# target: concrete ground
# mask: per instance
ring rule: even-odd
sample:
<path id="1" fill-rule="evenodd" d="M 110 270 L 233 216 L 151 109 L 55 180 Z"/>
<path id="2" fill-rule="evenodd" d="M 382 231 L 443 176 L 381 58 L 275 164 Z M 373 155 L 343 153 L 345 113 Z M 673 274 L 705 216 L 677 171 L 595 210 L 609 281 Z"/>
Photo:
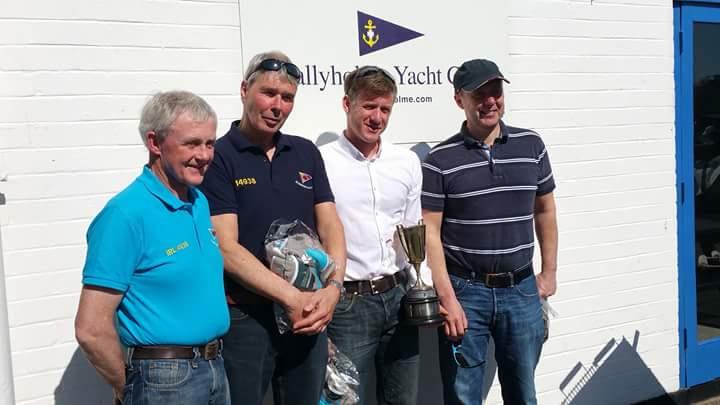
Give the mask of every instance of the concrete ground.
<path id="1" fill-rule="evenodd" d="M 669 394 L 665 396 L 638 403 L 644 405 L 720 405 L 720 378 L 701 385 L 693 387 L 687 390 L 684 390 Z"/>

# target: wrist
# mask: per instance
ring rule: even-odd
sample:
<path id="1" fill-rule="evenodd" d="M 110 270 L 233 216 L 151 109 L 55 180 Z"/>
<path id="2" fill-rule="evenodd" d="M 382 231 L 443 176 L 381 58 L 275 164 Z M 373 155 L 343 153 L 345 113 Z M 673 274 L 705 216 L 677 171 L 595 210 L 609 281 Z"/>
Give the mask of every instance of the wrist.
<path id="1" fill-rule="evenodd" d="M 326 284 L 326 288 L 331 288 L 337 290 L 339 294 L 339 297 L 345 294 L 345 288 L 342 282 L 332 278 L 327 280 Z"/>
<path id="2" fill-rule="evenodd" d="M 288 292 L 283 293 L 278 302 L 283 308 L 287 308 L 291 306 L 295 303 L 299 302 L 301 291 L 294 287 L 292 287 L 286 291 Z"/>

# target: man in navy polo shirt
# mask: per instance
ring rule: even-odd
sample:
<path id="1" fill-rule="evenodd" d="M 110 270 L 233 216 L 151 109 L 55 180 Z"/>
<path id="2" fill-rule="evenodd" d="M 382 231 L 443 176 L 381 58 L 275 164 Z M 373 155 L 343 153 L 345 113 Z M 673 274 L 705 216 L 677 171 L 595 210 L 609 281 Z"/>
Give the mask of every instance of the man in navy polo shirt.
<path id="1" fill-rule="evenodd" d="M 233 122 L 227 134 L 217 142 L 216 156 L 201 187 L 209 199 L 213 224 L 225 259 L 226 293 L 231 315 L 231 331 L 224 337 L 226 366 L 233 404 L 261 404 L 272 379 L 275 404 L 318 404 L 324 379 L 327 359 L 327 338 L 325 330 L 340 297 L 345 263 L 345 244 L 342 225 L 338 217 L 322 159 L 318 150 L 309 140 L 279 132 L 293 107 L 301 71 L 281 52 L 270 52 L 257 55 L 250 60 L 241 87 L 241 96 L 244 108 L 241 120 Z M 268 269 L 264 247 L 264 238 L 272 222 L 280 218 L 302 221 L 317 232 L 326 251 L 335 261 L 337 269 L 326 287 L 313 292 L 302 292 Z M 292 333 L 279 334 L 274 317 L 272 302 L 280 304 L 286 311 L 292 324 Z"/>
<path id="2" fill-rule="evenodd" d="M 493 337 L 503 399 L 506 404 L 536 404 L 534 374 L 544 339 L 544 324 L 540 299 L 549 297 L 556 292 L 557 228 L 553 191 L 555 187 L 548 155 L 541 138 L 534 131 L 507 126 L 501 121 L 504 111 L 503 76 L 494 62 L 477 58 L 463 63 L 454 76 L 455 102 L 465 112 L 466 120 L 462 125 L 460 132 L 433 148 L 423 164 L 423 215 L 427 228 L 427 257 L 442 306 L 447 313 L 447 319 L 440 337 L 440 360 L 445 402 L 449 404 L 481 403 L 484 364 L 489 338 Z M 542 260 L 541 272 L 535 277 L 532 264 L 534 242 L 533 223 L 538 236 Z"/>
<path id="3" fill-rule="evenodd" d="M 87 235 L 88 250 L 83 275 L 83 286 L 76 321 L 76 337 L 92 364 L 113 389 L 116 399 L 125 403 L 197 405 L 230 404 L 229 391 L 218 338 L 228 330 L 229 314 L 224 302 L 221 255 L 211 225 L 207 200 L 197 188 L 213 156 L 217 121 L 214 111 L 203 99 L 189 92 L 173 91 L 154 95 L 146 104 L 141 114 L 140 133 L 149 153 L 149 162 L 139 177 L 124 190 L 111 199 L 90 225 Z M 129 348 L 125 359 L 120 342 Z"/>

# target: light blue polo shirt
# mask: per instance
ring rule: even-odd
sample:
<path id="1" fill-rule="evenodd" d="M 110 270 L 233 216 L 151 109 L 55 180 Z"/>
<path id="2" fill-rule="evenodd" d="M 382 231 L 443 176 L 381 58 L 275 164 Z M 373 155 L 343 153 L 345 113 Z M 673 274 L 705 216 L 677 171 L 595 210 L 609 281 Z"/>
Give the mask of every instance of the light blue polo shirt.
<path id="1" fill-rule="evenodd" d="M 201 345 L 223 335 L 229 327 L 229 316 L 223 289 L 223 262 L 211 224 L 207 199 L 197 188 L 189 188 L 189 202 L 184 202 L 174 195 L 146 166 L 141 175 L 125 189 L 111 199 L 90 225 L 87 234 L 88 249 L 83 275 L 83 284 L 109 288 L 125 293 L 117 309 L 119 337 L 126 346 L 146 345 Z"/>

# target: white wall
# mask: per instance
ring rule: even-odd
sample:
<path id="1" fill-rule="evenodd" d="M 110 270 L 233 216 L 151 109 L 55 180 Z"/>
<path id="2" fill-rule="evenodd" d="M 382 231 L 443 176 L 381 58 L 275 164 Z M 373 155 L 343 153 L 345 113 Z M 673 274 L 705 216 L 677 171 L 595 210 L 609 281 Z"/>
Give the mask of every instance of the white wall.
<path id="1" fill-rule="evenodd" d="M 604 394 L 623 402 L 661 394 L 661 387 L 671 392 L 679 387 L 678 308 L 676 250 L 672 9 L 671 2 L 656 0 L 512 0 L 507 2 L 507 53 L 503 69 L 511 81 L 509 122 L 538 129 L 547 143 L 555 169 L 561 234 L 559 292 L 552 302 L 561 316 L 552 323 L 552 336 L 543 353 L 537 381 L 541 404 L 560 404 L 574 387 L 612 387 Z M 109 197 L 136 176 L 145 157 L 135 128 L 141 105 L 150 92 L 178 88 L 192 90 L 207 98 L 221 115 L 220 132 L 241 112 L 238 91 L 242 67 L 238 1 L 75 0 L 71 1 L 29 0 L 0 7 L 0 174 L 9 176 L 0 186 L 8 201 L 0 210 L 16 401 L 19 405 L 63 403 L 68 398 L 89 398 L 97 379 L 88 373 L 73 337 L 72 323 L 77 303 L 84 252 L 84 233 L 90 220 Z M 621 343 L 625 337 L 637 350 L 622 351 L 627 345 L 615 345 L 593 366 L 594 360 L 612 338 Z M 480 6 L 457 17 L 457 24 L 473 23 L 472 14 L 484 12 Z M 482 56 L 482 42 L 494 34 L 477 28 L 477 56 Z M 409 9 L 402 22 L 412 28 L 412 9 L 417 3 L 408 3 Z M 501 402 L 496 387 L 489 393 L 489 403 Z M 580 362 L 584 368 L 572 379 L 571 371 Z M 618 382 L 606 377 L 606 370 L 616 371 Z M 436 141 L 456 129 L 454 124 L 446 134 L 431 134 Z M 340 112 L 336 101 L 328 101 L 328 107 Z M 418 134 L 418 140 L 427 140 L 428 134 Z"/>
<path id="2" fill-rule="evenodd" d="M 552 323 L 552 338 L 545 348 L 537 378 L 541 403 L 558 404 L 565 397 L 557 387 L 579 361 L 590 369 L 595 357 L 611 339 L 632 341 L 637 330 L 639 356 L 667 391 L 679 388 L 678 305 L 678 284 L 676 244 L 673 48 L 672 2 L 657 0 L 552 1 L 513 0 L 509 20 L 509 47 L 512 90 L 513 123 L 537 128 L 548 145 L 558 186 L 556 193 L 559 211 L 560 243 L 559 294 L 551 301 L 561 316 Z M 634 358 L 608 383 L 597 382 L 616 398 L 599 403 L 620 403 L 660 394 L 647 381 L 647 370 Z M 567 392 L 580 381 L 576 378 L 568 386 Z"/>
<path id="3" fill-rule="evenodd" d="M 98 399 L 93 386 L 73 337 L 73 320 L 76 309 L 85 250 L 84 233 L 91 219 L 110 196 L 138 175 L 146 156 L 136 129 L 140 109 L 146 97 L 154 91 L 178 88 L 192 90 L 206 97 L 219 113 L 222 127 L 240 111 L 239 93 L 240 71 L 240 39 L 236 1 L 174 1 L 30 0 L 5 3 L 0 9 L 0 174 L 7 173 L 7 182 L 0 183 L 0 190 L 7 195 L 7 205 L 0 208 L 16 400 L 18 404 L 72 404 L 71 398 L 84 398 L 89 405 Z"/>

